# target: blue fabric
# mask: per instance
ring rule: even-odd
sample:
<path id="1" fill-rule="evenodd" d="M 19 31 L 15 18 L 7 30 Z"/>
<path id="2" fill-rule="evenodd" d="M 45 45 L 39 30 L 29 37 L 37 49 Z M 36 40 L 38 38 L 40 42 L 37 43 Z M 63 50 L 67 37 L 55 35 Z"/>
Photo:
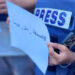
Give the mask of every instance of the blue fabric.
<path id="1" fill-rule="evenodd" d="M 35 71 L 36 75 L 43 75 L 43 74 L 37 66 L 35 64 Z M 55 72 L 47 71 L 45 75 L 55 75 L 56 73 Z"/>
<path id="2" fill-rule="evenodd" d="M 37 3 L 36 8 L 52 8 L 62 10 L 71 11 L 72 12 L 73 22 L 71 24 L 70 28 L 67 30 L 55 27 L 46 25 L 51 36 L 52 35 L 54 38 L 51 38 L 52 41 L 55 42 L 61 43 L 66 36 L 71 32 L 75 32 L 75 24 L 74 26 L 75 22 L 75 9 L 74 11 L 75 7 L 75 0 L 38 0 Z M 73 64 L 68 68 L 66 68 L 64 69 L 59 66 L 56 67 L 56 73 L 54 72 L 55 73 L 52 72 L 48 72 L 47 70 L 47 75 L 72 75 L 74 74 L 74 70 L 75 68 L 73 67 L 75 64 Z M 43 75 L 37 71 L 36 70 L 36 75 Z M 73 48 L 72 51 L 75 51 L 75 48 Z M 73 70 L 73 74 L 72 73 Z M 55 41 L 56 40 L 58 41 Z"/>

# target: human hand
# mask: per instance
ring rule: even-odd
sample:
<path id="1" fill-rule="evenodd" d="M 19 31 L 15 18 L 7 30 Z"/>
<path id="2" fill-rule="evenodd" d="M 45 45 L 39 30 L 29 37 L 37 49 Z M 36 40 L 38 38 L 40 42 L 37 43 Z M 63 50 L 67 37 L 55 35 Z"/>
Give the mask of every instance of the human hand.
<path id="1" fill-rule="evenodd" d="M 48 44 L 49 54 L 49 65 L 54 66 L 62 64 L 69 64 L 69 62 L 73 62 L 73 60 L 71 60 L 72 58 L 73 51 L 72 53 L 68 48 L 63 45 L 55 43 L 48 43 L 47 46 Z M 59 54 L 54 51 L 54 49 L 57 49 L 61 52 Z"/>

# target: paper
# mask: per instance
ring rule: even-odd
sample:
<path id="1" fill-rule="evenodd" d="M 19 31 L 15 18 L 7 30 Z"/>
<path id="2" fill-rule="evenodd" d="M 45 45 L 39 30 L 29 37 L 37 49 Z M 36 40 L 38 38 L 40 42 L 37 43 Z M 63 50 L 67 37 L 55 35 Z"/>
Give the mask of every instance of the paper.
<path id="1" fill-rule="evenodd" d="M 43 21 L 38 18 L 29 12 L 14 4 L 8 1 L 7 0 L 8 15 L 9 13 L 10 23 L 10 29 L 11 41 L 11 45 L 18 48 L 22 49 L 23 51 L 24 52 L 30 56 L 30 57 L 33 61 L 39 68 L 45 75 L 46 69 L 47 71 L 48 61 L 48 52 L 47 41 L 50 41 L 49 35 L 46 27 Z"/>
<path id="2" fill-rule="evenodd" d="M 0 32 L 2 32 L 2 29 L 0 27 Z"/>

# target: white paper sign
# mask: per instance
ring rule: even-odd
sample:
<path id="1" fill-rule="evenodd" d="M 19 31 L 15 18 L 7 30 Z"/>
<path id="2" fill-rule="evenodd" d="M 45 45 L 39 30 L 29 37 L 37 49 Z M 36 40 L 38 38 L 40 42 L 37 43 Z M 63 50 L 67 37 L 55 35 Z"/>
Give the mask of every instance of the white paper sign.
<path id="1" fill-rule="evenodd" d="M 16 47 L 22 49 L 23 51 L 24 52 L 30 56 L 30 57 L 35 63 L 44 74 L 45 74 L 46 70 L 47 70 L 48 62 L 48 52 L 47 41 L 50 41 L 49 35 L 46 27 L 43 21 L 38 18 L 29 12 L 14 4 L 8 1 L 7 0 L 8 15 L 9 13 L 10 23 L 10 29 L 11 41 L 11 45 Z"/>

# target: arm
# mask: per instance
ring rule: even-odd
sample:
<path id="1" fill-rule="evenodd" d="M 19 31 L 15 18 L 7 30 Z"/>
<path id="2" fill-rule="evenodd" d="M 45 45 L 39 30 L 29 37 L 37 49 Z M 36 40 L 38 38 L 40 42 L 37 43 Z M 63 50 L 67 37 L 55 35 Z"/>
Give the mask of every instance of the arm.
<path id="1" fill-rule="evenodd" d="M 8 0 L 22 7 L 23 8 L 28 10 L 29 11 L 33 13 L 37 0 Z"/>
<path id="2" fill-rule="evenodd" d="M 26 9 L 31 12 L 33 12 L 35 5 L 37 1 L 38 0 L 8 0 Z M 8 29 L 9 27 L 9 18 L 7 18 L 7 21 L 6 21 L 8 25 Z"/>
<path id="3" fill-rule="evenodd" d="M 8 0 L 26 9 L 30 11 L 31 13 L 34 9 L 35 5 L 37 1 L 38 0 Z M 6 14 L 7 12 L 6 4 L 5 0 L 0 0 L 0 14 Z"/>
<path id="4" fill-rule="evenodd" d="M 7 12 L 7 10 L 5 0 L 0 0 L 0 14 L 6 14 Z"/>
<path id="5" fill-rule="evenodd" d="M 27 8 L 31 8 L 35 6 L 36 2 L 36 0 L 8 0 L 26 9 Z"/>

